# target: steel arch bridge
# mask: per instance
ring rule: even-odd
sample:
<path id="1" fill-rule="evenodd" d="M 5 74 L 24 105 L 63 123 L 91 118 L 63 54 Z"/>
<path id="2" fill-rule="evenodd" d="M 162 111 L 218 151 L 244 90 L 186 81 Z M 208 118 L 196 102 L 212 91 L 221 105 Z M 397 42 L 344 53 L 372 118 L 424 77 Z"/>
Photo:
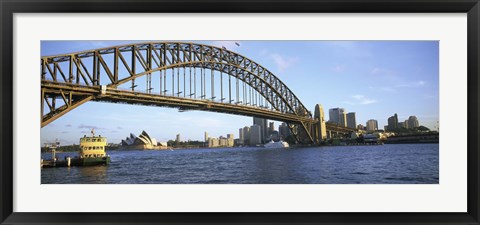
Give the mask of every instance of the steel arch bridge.
<path id="1" fill-rule="evenodd" d="M 271 119 L 286 122 L 297 140 L 303 143 L 316 143 L 312 135 L 312 127 L 315 122 L 311 113 L 285 84 L 269 70 L 252 60 L 225 48 L 193 43 L 169 42 L 148 42 L 116 46 L 73 53 L 41 57 L 41 126 L 43 127 L 87 101 L 97 101 L 170 107 L 174 107 L 180 110 L 200 110 L 227 113 Z"/>

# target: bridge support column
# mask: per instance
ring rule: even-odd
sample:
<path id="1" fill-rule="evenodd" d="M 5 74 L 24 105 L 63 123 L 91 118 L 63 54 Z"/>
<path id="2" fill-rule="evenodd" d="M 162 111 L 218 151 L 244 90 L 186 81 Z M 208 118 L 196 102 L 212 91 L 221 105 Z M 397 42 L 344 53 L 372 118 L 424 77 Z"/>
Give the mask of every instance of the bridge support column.
<path id="1" fill-rule="evenodd" d="M 314 140 L 316 144 L 319 144 L 327 139 L 327 135 L 325 119 L 323 108 L 321 104 L 317 104 L 315 107 L 314 118 L 317 122 L 318 123 L 315 123 L 313 128 L 314 132 Z"/>

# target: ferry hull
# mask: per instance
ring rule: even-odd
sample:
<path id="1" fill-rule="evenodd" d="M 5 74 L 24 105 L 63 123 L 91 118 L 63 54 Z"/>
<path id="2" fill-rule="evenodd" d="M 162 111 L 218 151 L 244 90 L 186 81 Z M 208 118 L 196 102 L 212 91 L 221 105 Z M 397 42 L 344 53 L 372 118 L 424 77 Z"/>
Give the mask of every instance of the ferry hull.
<path id="1" fill-rule="evenodd" d="M 104 165 L 108 165 L 110 162 L 110 158 L 108 155 L 107 157 L 103 157 L 87 158 L 83 158 L 79 159 L 78 166 L 87 166 Z"/>
<path id="2" fill-rule="evenodd" d="M 109 156 L 105 156 L 107 157 L 102 157 L 82 158 L 72 158 L 69 166 L 68 161 L 64 160 L 60 161 L 46 160 L 44 160 L 42 165 L 40 166 L 43 168 L 61 167 L 80 166 L 90 166 L 105 165 L 109 165 L 111 161 Z"/>

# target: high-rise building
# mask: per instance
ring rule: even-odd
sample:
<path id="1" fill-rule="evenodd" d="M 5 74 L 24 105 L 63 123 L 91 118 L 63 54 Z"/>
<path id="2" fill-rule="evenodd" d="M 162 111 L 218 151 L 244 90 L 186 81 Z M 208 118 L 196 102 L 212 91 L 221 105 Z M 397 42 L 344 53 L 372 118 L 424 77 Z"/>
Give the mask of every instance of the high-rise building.
<path id="1" fill-rule="evenodd" d="M 285 138 L 291 135 L 290 132 L 290 130 L 287 124 L 285 123 L 281 123 L 283 124 L 279 125 L 279 135 L 284 138 Z"/>
<path id="2" fill-rule="evenodd" d="M 176 141 L 177 143 L 182 141 L 181 140 L 180 134 L 177 134 L 176 137 Z"/>
<path id="3" fill-rule="evenodd" d="M 270 135 L 275 131 L 274 122 L 269 122 L 268 133 L 268 135 Z"/>
<path id="4" fill-rule="evenodd" d="M 333 109 L 329 109 L 329 122 L 336 124 L 339 126 L 343 126 L 345 127 L 347 125 L 345 109 L 343 108 L 331 108 Z"/>
<path id="5" fill-rule="evenodd" d="M 243 129 L 244 144 L 249 144 L 250 134 L 250 127 L 246 126 Z"/>
<path id="6" fill-rule="evenodd" d="M 374 131 L 378 130 L 378 124 L 377 120 L 371 119 L 367 121 L 366 126 L 367 131 Z"/>
<path id="7" fill-rule="evenodd" d="M 256 145 L 261 144 L 263 143 L 261 139 L 261 127 L 258 125 L 252 125 L 250 128 L 250 132 L 249 145 Z"/>
<path id="8" fill-rule="evenodd" d="M 322 105 L 320 104 L 316 104 L 315 108 L 314 117 L 316 119 L 319 121 L 315 127 L 314 130 L 314 137 L 316 142 L 320 142 L 326 139 L 327 137 L 325 119 L 325 117 Z"/>
<path id="9" fill-rule="evenodd" d="M 399 122 L 398 124 L 398 128 L 406 128 L 407 126 L 405 122 Z"/>
<path id="10" fill-rule="evenodd" d="M 395 112 L 394 116 L 389 117 L 388 120 L 388 130 L 391 131 L 396 130 L 398 127 L 398 117 L 396 113 Z"/>
<path id="11" fill-rule="evenodd" d="M 229 147 L 233 147 L 234 145 L 234 134 L 227 134 L 227 145 L 225 146 Z"/>
<path id="12" fill-rule="evenodd" d="M 356 121 L 356 117 L 355 112 L 351 112 L 347 114 L 346 113 L 347 127 L 354 129 L 356 129 L 356 125 L 357 125 Z"/>
<path id="13" fill-rule="evenodd" d="M 266 119 L 253 117 L 253 124 L 255 125 L 259 125 L 261 130 L 261 143 L 265 143 L 265 141 L 268 136 L 268 126 L 267 128 L 268 120 Z"/>
<path id="14" fill-rule="evenodd" d="M 207 142 L 208 142 L 208 132 L 205 131 L 204 136 L 204 141 Z"/>
<path id="15" fill-rule="evenodd" d="M 419 127 L 419 122 L 416 116 L 410 116 L 408 119 L 408 128 L 412 129 L 418 127 Z"/>
<path id="16" fill-rule="evenodd" d="M 243 128 L 239 128 L 239 139 L 243 144 L 244 138 Z"/>
<path id="17" fill-rule="evenodd" d="M 364 130 L 367 128 L 362 124 L 358 124 L 357 127 L 358 130 Z"/>

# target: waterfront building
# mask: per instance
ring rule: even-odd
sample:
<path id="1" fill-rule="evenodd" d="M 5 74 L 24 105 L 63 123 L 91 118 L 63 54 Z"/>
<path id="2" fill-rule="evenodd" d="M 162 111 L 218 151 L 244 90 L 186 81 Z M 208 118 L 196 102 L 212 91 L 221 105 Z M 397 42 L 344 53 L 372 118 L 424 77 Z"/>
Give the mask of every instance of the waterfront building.
<path id="1" fill-rule="evenodd" d="M 346 122 L 347 120 L 346 126 L 353 129 L 356 129 L 356 114 L 355 112 L 351 112 L 346 114 Z"/>
<path id="2" fill-rule="evenodd" d="M 261 137 L 261 127 L 258 125 L 252 125 L 250 128 L 250 132 L 249 145 L 258 145 L 263 143 Z"/>
<path id="3" fill-rule="evenodd" d="M 238 138 L 236 139 L 234 139 L 234 146 L 243 146 L 244 145 L 243 141 L 242 141 Z"/>
<path id="4" fill-rule="evenodd" d="M 268 120 L 266 119 L 253 117 L 253 124 L 255 125 L 259 125 L 261 130 L 261 143 L 264 143 L 266 139 L 268 136 L 268 126 L 267 128 Z"/>
<path id="5" fill-rule="evenodd" d="M 227 137 L 221 136 L 218 138 L 209 137 L 208 140 L 208 147 L 212 148 L 217 147 L 233 147 L 235 143 L 235 140 L 233 134 L 227 134 Z"/>
<path id="6" fill-rule="evenodd" d="M 211 137 L 209 137 L 208 140 L 208 147 L 211 148 L 215 147 L 219 147 L 219 139 Z"/>
<path id="7" fill-rule="evenodd" d="M 268 133 L 268 135 L 270 135 L 275 131 L 274 122 L 269 122 Z"/>
<path id="8" fill-rule="evenodd" d="M 408 129 L 409 129 L 408 120 L 405 120 L 404 123 L 404 127 Z"/>
<path id="9" fill-rule="evenodd" d="M 239 128 L 239 139 L 243 144 L 244 139 L 244 135 L 243 128 Z"/>
<path id="10" fill-rule="evenodd" d="M 363 124 L 358 124 L 357 126 L 357 130 L 366 130 L 366 126 L 362 125 Z"/>
<path id="11" fill-rule="evenodd" d="M 392 131 L 392 130 L 396 130 L 398 127 L 398 117 L 396 113 L 394 115 L 388 118 L 388 126 L 387 130 Z"/>
<path id="12" fill-rule="evenodd" d="M 245 145 L 248 145 L 249 144 L 250 134 L 250 127 L 246 126 L 243 129 L 243 134 L 244 140 L 243 140 Z"/>
<path id="13" fill-rule="evenodd" d="M 315 126 L 314 131 L 315 141 L 319 142 L 325 140 L 326 140 L 327 136 L 326 129 L 325 117 L 322 105 L 320 104 L 316 104 L 314 114 L 314 119 L 316 119 L 320 122 Z"/>
<path id="14" fill-rule="evenodd" d="M 279 124 L 279 135 L 284 138 L 285 138 L 291 135 L 290 132 L 290 130 L 287 124 L 283 122 L 280 126 Z"/>
<path id="15" fill-rule="evenodd" d="M 208 132 L 205 131 L 204 136 L 204 141 L 207 142 L 208 142 Z"/>
<path id="16" fill-rule="evenodd" d="M 418 127 L 419 127 L 419 122 L 416 116 L 410 116 L 408 119 L 408 128 L 412 129 Z"/>
<path id="17" fill-rule="evenodd" d="M 339 126 L 342 126 L 346 127 L 347 124 L 346 117 L 345 109 L 343 108 L 331 108 L 333 109 L 329 109 L 329 122 L 333 123 Z"/>
<path id="18" fill-rule="evenodd" d="M 366 126 L 367 131 L 374 131 L 378 130 L 378 124 L 377 120 L 371 119 L 367 121 Z"/>
<path id="19" fill-rule="evenodd" d="M 234 134 L 227 134 L 227 145 L 225 146 L 229 147 L 233 147 L 234 145 Z"/>
<path id="20" fill-rule="evenodd" d="M 177 134 L 176 137 L 176 141 L 177 143 L 181 142 L 181 139 L 180 134 Z"/>
<path id="21" fill-rule="evenodd" d="M 218 140 L 219 140 L 219 147 L 226 147 L 228 143 L 227 138 L 226 138 L 222 136 L 220 136 Z"/>

